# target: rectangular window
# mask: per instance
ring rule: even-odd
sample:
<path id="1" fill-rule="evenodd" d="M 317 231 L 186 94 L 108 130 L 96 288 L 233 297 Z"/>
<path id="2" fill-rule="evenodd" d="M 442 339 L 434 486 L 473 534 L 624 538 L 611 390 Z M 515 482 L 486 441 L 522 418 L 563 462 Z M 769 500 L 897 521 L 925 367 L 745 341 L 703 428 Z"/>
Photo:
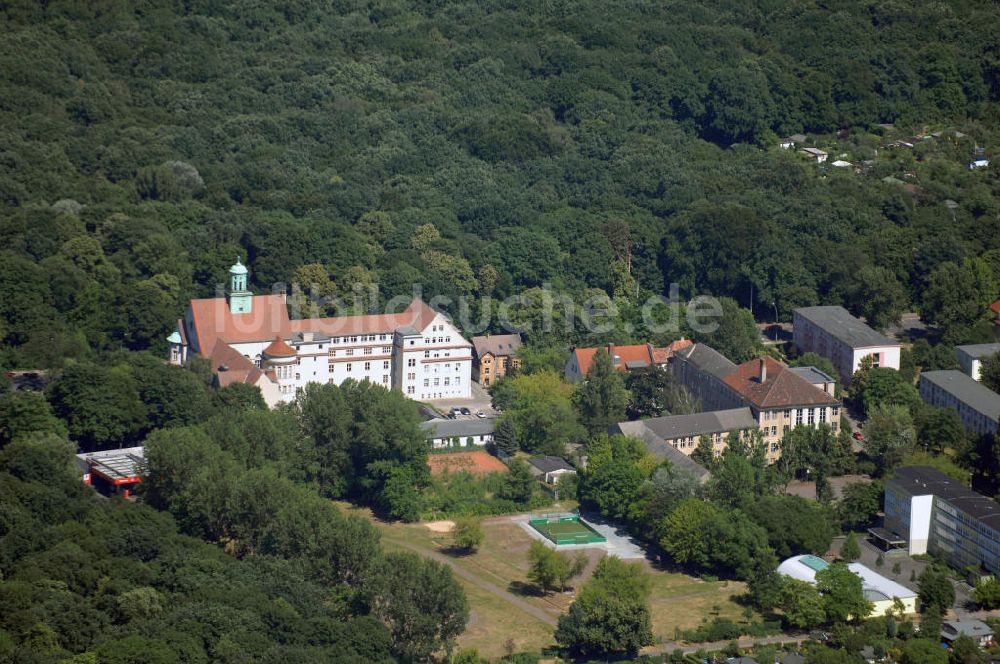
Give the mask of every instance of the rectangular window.
<path id="1" fill-rule="evenodd" d="M 450 381 L 448 377 L 444 378 L 444 386 L 448 386 L 450 385 Z"/>
<path id="2" fill-rule="evenodd" d="M 412 386 L 408 386 L 407 389 L 407 393 L 412 395 L 415 391 L 415 388 Z"/>
<path id="3" fill-rule="evenodd" d="M 825 408 L 820 408 L 819 411 L 819 420 L 822 424 L 823 423 L 827 422 L 827 409 Z"/>
<path id="4" fill-rule="evenodd" d="M 351 372 L 352 370 L 352 363 L 347 363 L 346 366 L 346 370 L 347 372 Z"/>
<path id="5" fill-rule="evenodd" d="M 390 367 L 390 362 L 387 360 L 383 362 L 383 369 L 388 370 Z"/>
<path id="6" fill-rule="evenodd" d="M 460 377 L 455 377 L 454 382 L 455 385 L 459 385 L 460 383 Z"/>
<path id="7" fill-rule="evenodd" d="M 354 349 L 349 349 L 351 348 L 347 349 L 346 348 L 345 354 L 346 352 L 346 356 L 350 357 L 354 355 Z"/>
<path id="8" fill-rule="evenodd" d="M 803 422 L 803 409 L 795 409 L 795 424 L 800 426 Z"/>
<path id="9" fill-rule="evenodd" d="M 382 349 L 382 353 L 385 354 L 390 354 L 391 352 L 391 346 L 383 346 Z"/>
<path id="10" fill-rule="evenodd" d="M 373 350 L 372 348 L 368 347 L 366 348 L 364 348 L 364 355 L 371 355 Z"/>
<path id="11" fill-rule="evenodd" d="M 411 358 L 407 360 L 407 366 L 410 367 L 415 367 L 416 365 L 416 360 L 415 358 Z"/>
<path id="12" fill-rule="evenodd" d="M 815 410 L 809 407 L 808 412 L 808 424 L 812 426 L 815 422 Z"/>
<path id="13" fill-rule="evenodd" d="M 425 358 L 429 358 L 430 356 L 430 352 L 429 350 L 425 350 L 424 352 L 424 356 Z"/>
<path id="14" fill-rule="evenodd" d="M 370 371 L 371 367 L 371 363 L 369 362 L 365 362 L 364 365 L 364 369 L 366 372 Z"/>
<path id="15" fill-rule="evenodd" d="M 423 381 L 423 385 L 424 387 L 428 387 L 429 385 L 429 379 L 425 378 Z"/>
<path id="16" fill-rule="evenodd" d="M 382 376 L 382 383 L 384 384 L 388 384 L 389 380 L 389 376 L 387 374 Z"/>
<path id="17" fill-rule="evenodd" d="M 435 387 L 438 386 L 439 386 L 439 379 L 437 378 L 435 378 L 433 383 Z"/>

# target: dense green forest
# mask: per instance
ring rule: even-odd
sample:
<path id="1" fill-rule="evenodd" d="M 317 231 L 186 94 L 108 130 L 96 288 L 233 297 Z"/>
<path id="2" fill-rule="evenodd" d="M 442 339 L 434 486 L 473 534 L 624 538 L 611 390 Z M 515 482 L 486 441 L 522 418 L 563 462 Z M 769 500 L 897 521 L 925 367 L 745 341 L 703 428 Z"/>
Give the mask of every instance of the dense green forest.
<path id="1" fill-rule="evenodd" d="M 343 386 L 319 386 L 301 401 L 301 410 L 268 411 L 259 399 L 232 400 L 201 423 L 156 430 L 145 441 L 150 480 L 142 485 L 143 504 L 103 498 L 84 484 L 64 428 L 24 391 L 4 400 L 4 434 L 0 456 L 0 662 L 103 664 L 190 662 L 334 662 L 421 661 L 452 646 L 469 616 L 465 594 L 447 566 L 411 553 L 383 553 L 375 526 L 358 516 L 345 516 L 328 498 L 345 497 L 372 504 L 389 516 L 406 516 L 426 480 L 426 455 L 412 402 L 380 387 L 349 382 Z"/>
<path id="2" fill-rule="evenodd" d="M 889 318 L 905 308 L 923 306 L 931 321 L 953 329 L 952 341 L 975 337 L 977 307 L 997 295 L 997 169 L 968 170 L 975 146 L 995 151 L 1000 51 L 995 3 L 843 2 L 833 8 L 810 0 L 742 2 L 284 2 L 280 3 L 172 2 L 39 3 L 25 0 L 0 4 L 0 265 L 2 362 L 9 367 L 61 366 L 64 359 L 108 350 L 158 348 L 189 297 L 211 295 L 236 254 L 249 258 L 255 289 L 298 280 L 348 294 L 354 284 L 377 281 L 385 298 L 423 284 L 425 294 L 505 295 L 548 283 L 578 299 L 594 288 L 619 296 L 639 287 L 654 294 L 677 281 L 685 297 L 701 291 L 732 297 L 764 318 L 813 302 L 842 302 L 856 312 Z M 778 135 L 808 131 L 811 143 L 856 162 L 873 161 L 863 174 L 820 167 L 776 146 Z M 949 126 L 966 134 L 921 141 L 913 148 L 885 149 L 889 139 Z M 948 308 L 952 296 L 970 301 L 972 313 Z"/>

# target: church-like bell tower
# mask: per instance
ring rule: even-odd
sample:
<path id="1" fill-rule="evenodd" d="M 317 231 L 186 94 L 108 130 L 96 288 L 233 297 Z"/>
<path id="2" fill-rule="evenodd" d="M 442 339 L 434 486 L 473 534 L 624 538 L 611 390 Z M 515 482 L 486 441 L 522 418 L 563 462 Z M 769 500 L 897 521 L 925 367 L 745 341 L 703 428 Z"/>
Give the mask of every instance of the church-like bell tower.
<path id="1" fill-rule="evenodd" d="M 238 260 L 229 270 L 230 281 L 227 296 L 231 313 L 235 314 L 250 313 L 252 309 L 253 294 L 247 289 L 248 273 L 248 269 Z"/>

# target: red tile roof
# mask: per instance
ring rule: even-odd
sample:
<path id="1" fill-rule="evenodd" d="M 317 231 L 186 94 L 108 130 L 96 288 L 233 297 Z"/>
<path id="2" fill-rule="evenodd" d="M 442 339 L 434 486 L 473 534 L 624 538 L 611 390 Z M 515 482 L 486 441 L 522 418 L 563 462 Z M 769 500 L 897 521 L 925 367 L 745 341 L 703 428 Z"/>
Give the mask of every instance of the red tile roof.
<path id="1" fill-rule="evenodd" d="M 403 312 L 396 314 L 383 314 L 290 320 L 284 295 L 253 296 L 251 312 L 233 315 L 230 311 L 226 298 L 216 298 L 192 300 L 190 305 L 195 334 L 199 341 L 201 354 L 206 355 L 214 348 L 217 340 L 233 343 L 260 342 L 278 337 L 289 338 L 302 331 L 338 336 L 357 334 L 390 333 L 399 328 L 411 327 L 420 333 L 438 314 L 419 298 L 415 298 Z"/>
<path id="2" fill-rule="evenodd" d="M 645 362 L 647 366 L 665 364 L 676 350 L 692 345 L 691 340 L 680 340 L 672 343 L 668 347 L 654 348 L 650 344 L 636 345 L 607 345 L 602 349 L 610 354 L 613 347 L 613 354 L 621 359 L 615 366 L 618 371 L 628 371 L 628 363 L 635 362 Z M 574 352 L 581 374 L 586 376 L 594 357 L 599 349 L 593 348 L 576 348 Z"/>
<path id="3" fill-rule="evenodd" d="M 666 364 L 676 351 L 688 347 L 693 346 L 694 342 L 687 339 L 682 339 L 672 342 L 667 347 L 653 348 L 653 358 L 655 364 Z"/>
<path id="4" fill-rule="evenodd" d="M 1000 299 L 998 299 L 992 303 L 989 308 L 995 314 L 994 321 L 996 325 L 1000 326 Z"/>
<path id="5" fill-rule="evenodd" d="M 261 378 L 265 376 L 273 380 L 273 375 L 256 367 L 253 362 L 241 354 L 222 340 L 217 340 L 209 357 L 212 370 L 216 375 L 220 388 L 233 383 L 246 383 L 256 385 Z"/>
<path id="6" fill-rule="evenodd" d="M 276 337 L 273 342 L 262 351 L 262 356 L 273 358 L 282 358 L 293 357 L 297 354 L 295 350 L 287 344 L 284 340 L 279 337 Z"/>
<path id="7" fill-rule="evenodd" d="M 809 406 L 832 405 L 839 403 L 836 399 L 790 370 L 783 364 L 769 357 L 749 361 L 739 366 L 722 380 L 730 387 L 760 409 L 771 409 L 798 406 Z M 765 379 L 762 383 L 760 378 L 761 361 L 766 368 Z"/>

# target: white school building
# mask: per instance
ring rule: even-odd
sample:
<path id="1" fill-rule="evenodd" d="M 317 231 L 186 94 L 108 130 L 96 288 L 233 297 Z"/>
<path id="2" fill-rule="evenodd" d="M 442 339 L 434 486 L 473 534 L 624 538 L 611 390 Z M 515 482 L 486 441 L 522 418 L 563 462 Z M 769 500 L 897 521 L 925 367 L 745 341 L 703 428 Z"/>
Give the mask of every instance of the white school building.
<path id="1" fill-rule="evenodd" d="M 416 297 L 402 313 L 302 319 L 290 319 L 285 295 L 253 295 L 248 289 L 248 269 L 238 261 L 229 270 L 229 287 L 225 297 L 192 300 L 184 318 L 178 321 L 177 329 L 169 336 L 171 364 L 184 364 L 192 353 L 208 358 L 221 387 L 239 381 L 258 386 L 269 406 L 293 400 L 298 390 L 310 383 L 341 383 L 348 379 L 365 380 L 399 390 L 412 399 L 429 401 L 470 397 L 472 347 L 446 315 L 436 311 Z"/>

